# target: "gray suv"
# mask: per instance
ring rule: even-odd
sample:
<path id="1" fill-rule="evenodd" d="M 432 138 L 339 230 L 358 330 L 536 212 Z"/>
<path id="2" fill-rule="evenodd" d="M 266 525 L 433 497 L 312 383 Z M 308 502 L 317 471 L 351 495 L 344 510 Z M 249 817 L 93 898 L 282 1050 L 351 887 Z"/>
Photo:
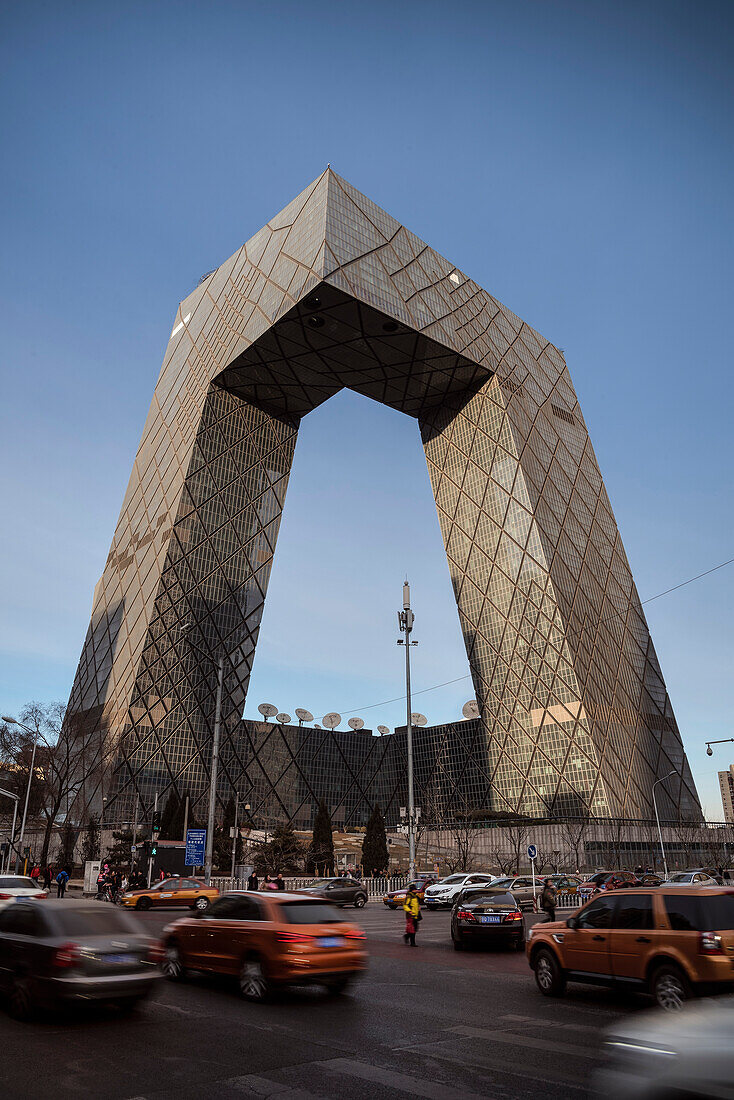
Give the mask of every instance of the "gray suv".
<path id="1" fill-rule="evenodd" d="M 307 893 L 312 896 L 322 898 L 338 906 L 352 905 L 357 908 L 363 907 L 368 899 L 367 892 L 364 886 L 356 879 L 349 877 L 342 877 L 330 879 L 317 879 L 299 888 L 297 893 Z"/>

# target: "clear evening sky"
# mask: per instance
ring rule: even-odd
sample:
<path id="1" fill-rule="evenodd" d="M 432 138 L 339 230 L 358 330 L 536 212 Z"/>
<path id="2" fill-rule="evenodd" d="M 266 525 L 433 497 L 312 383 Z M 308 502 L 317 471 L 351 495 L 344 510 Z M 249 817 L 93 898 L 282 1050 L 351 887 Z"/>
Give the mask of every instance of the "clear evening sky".
<path id="1" fill-rule="evenodd" d="M 565 351 L 642 600 L 734 556 L 731 508 L 732 328 L 732 3 L 527 2 L 259 3 L 4 4 L 0 18 L 2 205 L 2 595 L 0 610 L 0 699 L 2 713 L 17 712 L 27 699 L 66 699 L 178 301 L 324 169 L 328 163 Z M 402 580 L 411 577 L 416 615 L 414 680 L 417 691 L 469 674 L 415 420 L 345 391 L 307 417 L 302 426 L 246 713 L 267 699 L 286 711 L 360 713 L 371 727 L 405 720 L 401 703 L 365 708 L 403 694 L 402 651 L 395 646 Z M 701 796 L 710 817 L 722 818 L 716 771 L 734 761 L 734 744 L 706 757 L 704 740 L 734 736 L 730 702 L 734 566 L 648 605 L 649 622 Z M 469 678 L 414 699 L 432 723 L 455 718 L 472 691 Z"/>

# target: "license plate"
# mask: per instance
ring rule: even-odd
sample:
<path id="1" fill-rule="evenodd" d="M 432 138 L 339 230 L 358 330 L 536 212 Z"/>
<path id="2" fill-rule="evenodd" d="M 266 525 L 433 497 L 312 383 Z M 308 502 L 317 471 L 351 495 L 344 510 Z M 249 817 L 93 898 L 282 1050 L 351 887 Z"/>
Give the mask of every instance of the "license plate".
<path id="1" fill-rule="evenodd" d="M 332 948 L 341 946 L 343 942 L 342 937 L 338 936 L 332 937 L 323 937 L 318 939 L 319 946 L 325 948 Z"/>
<path id="2" fill-rule="evenodd" d="M 109 954 L 105 956 L 106 962 L 113 964 L 130 964 L 136 961 L 136 955 L 129 953 L 127 954 Z"/>
<path id="3" fill-rule="evenodd" d="M 500 923 L 502 917 L 498 915 L 487 915 L 480 917 L 480 922 L 485 924 L 494 923 Z"/>

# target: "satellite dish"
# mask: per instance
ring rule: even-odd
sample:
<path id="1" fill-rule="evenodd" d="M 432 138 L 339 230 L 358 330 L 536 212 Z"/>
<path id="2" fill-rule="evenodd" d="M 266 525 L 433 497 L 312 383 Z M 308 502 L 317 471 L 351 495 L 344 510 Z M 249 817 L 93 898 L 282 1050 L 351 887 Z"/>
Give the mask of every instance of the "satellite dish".
<path id="1" fill-rule="evenodd" d="M 382 736 L 389 734 L 390 731 L 389 728 L 383 725 L 379 725 L 377 728 L 379 734 Z"/>
<path id="2" fill-rule="evenodd" d="M 348 724 L 354 731 L 358 731 L 362 729 L 365 724 L 363 719 L 357 717 L 349 719 Z"/>
<path id="3" fill-rule="evenodd" d="M 286 713 L 279 713 L 276 717 L 277 722 L 282 725 L 286 725 L 290 724 L 292 719 L 290 715 Z"/>
<path id="4" fill-rule="evenodd" d="M 274 716 L 278 713 L 278 708 L 272 704 L 267 703 L 263 703 L 258 706 L 258 711 L 267 719 Z"/>
<path id="5" fill-rule="evenodd" d="M 296 708 L 295 713 L 296 716 L 299 720 L 299 726 L 304 722 L 309 722 L 313 721 L 313 715 L 307 710 L 303 708 Z"/>
<path id="6" fill-rule="evenodd" d="M 324 726 L 329 729 L 333 729 L 338 726 L 342 719 L 340 714 L 335 712 L 331 712 L 323 717 L 322 721 Z"/>
<path id="7" fill-rule="evenodd" d="M 473 719 L 479 717 L 479 707 L 476 699 L 471 699 L 464 704 L 462 711 L 463 716 L 467 719 Z"/>
<path id="8" fill-rule="evenodd" d="M 423 714 L 417 713 L 411 713 L 411 724 L 415 726 L 423 726 L 427 725 L 427 718 Z"/>

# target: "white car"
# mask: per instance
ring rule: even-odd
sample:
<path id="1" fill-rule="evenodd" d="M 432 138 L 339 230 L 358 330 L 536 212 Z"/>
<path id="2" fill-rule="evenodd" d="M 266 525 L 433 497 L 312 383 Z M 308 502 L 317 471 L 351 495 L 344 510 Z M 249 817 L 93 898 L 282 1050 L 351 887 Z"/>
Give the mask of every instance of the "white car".
<path id="1" fill-rule="evenodd" d="M 0 879 L 0 910 L 17 898 L 47 898 L 47 892 L 43 890 L 29 877 L 13 875 L 2 875 Z"/>
<path id="2" fill-rule="evenodd" d="M 688 886 L 692 885 L 703 886 L 714 886 L 718 884 L 715 879 L 703 871 L 687 871 L 673 874 L 669 879 L 664 882 L 664 887 L 677 886 Z"/>
<path id="3" fill-rule="evenodd" d="M 478 885 L 487 885 L 493 882 L 495 876 L 485 873 L 470 872 L 472 873 L 456 873 L 426 888 L 424 895 L 424 904 L 428 909 L 451 908 L 457 895 L 464 887 Z"/>

